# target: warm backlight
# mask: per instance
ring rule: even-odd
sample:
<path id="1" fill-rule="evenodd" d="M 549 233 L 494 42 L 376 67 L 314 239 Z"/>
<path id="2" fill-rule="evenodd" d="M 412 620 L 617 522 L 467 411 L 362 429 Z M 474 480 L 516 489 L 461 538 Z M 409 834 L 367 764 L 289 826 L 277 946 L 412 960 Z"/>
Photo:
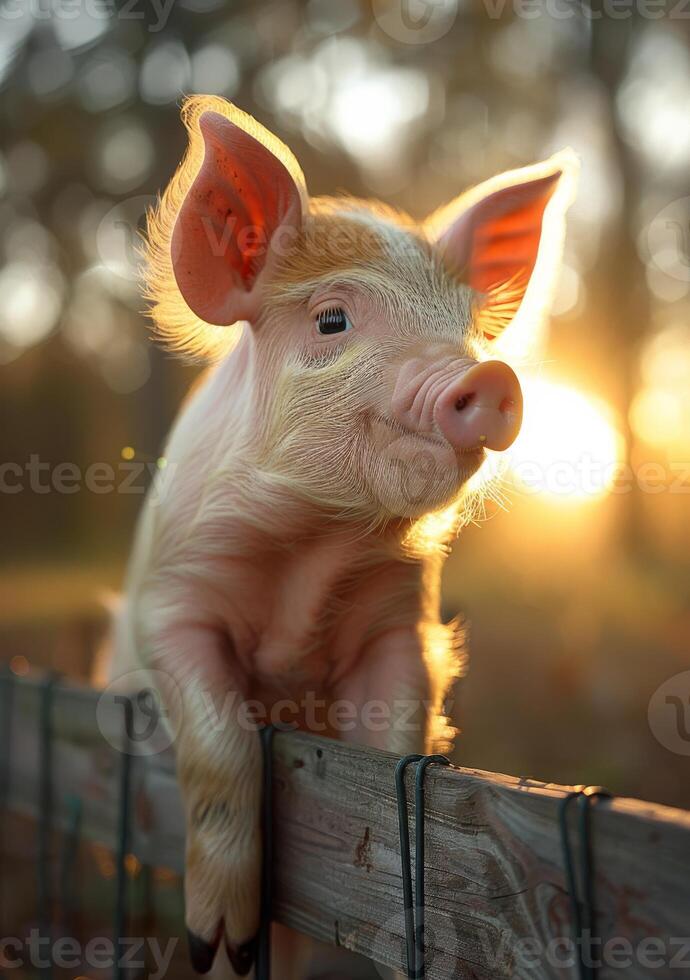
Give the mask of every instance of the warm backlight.
<path id="1" fill-rule="evenodd" d="M 477 476 L 485 484 L 499 475 L 510 476 L 519 492 L 525 493 L 567 503 L 580 503 L 600 498 L 610 492 L 618 474 L 623 454 L 623 439 L 615 424 L 612 412 L 604 402 L 569 385 L 522 375 L 521 380 L 524 396 L 524 413 L 522 430 L 512 448 L 502 455 L 493 454 Z"/>

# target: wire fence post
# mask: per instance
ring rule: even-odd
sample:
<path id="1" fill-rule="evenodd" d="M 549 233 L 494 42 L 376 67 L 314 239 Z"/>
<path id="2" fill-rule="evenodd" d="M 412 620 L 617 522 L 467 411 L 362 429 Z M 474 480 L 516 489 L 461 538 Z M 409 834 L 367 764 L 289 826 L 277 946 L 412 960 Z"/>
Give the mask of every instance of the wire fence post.
<path id="1" fill-rule="evenodd" d="M 54 802 L 53 771 L 53 704 L 55 687 L 58 675 L 54 672 L 50 672 L 40 688 L 39 745 L 39 814 L 37 852 L 37 897 L 39 932 L 41 938 L 51 940 L 53 905 L 52 861 L 53 855 L 53 806 Z M 41 976 L 46 980 L 52 977 L 52 958 L 48 957 L 40 968 Z"/>
<path id="2" fill-rule="evenodd" d="M 8 853 L 6 849 L 7 835 L 6 830 L 10 783 L 12 740 L 13 703 L 14 699 L 14 675 L 6 665 L 0 672 L 0 911 L 6 907 L 4 899 L 6 887 L 9 885 L 8 876 L 5 872 L 5 865 Z M 0 918 L 0 934 L 5 935 L 9 930 L 9 923 L 3 923 Z"/>
<path id="3" fill-rule="evenodd" d="M 123 943 L 129 923 L 129 896 L 127 858 L 130 848 L 131 826 L 131 788 L 132 746 L 134 738 L 134 709 L 132 700 L 128 697 L 118 697 L 117 701 L 123 705 L 123 726 L 119 782 L 118 832 L 116 858 L 116 891 L 113 926 L 115 954 L 114 980 L 124 980 L 126 973 L 123 956 L 124 952 Z"/>

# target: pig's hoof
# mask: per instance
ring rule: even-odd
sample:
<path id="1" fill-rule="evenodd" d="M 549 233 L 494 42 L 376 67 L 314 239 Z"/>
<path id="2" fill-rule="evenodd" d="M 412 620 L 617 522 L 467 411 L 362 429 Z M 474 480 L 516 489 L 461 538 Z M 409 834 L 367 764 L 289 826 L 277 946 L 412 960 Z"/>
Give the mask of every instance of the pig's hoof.
<path id="1" fill-rule="evenodd" d="M 189 953 L 192 966 L 195 971 L 200 974 L 204 974 L 208 973 L 212 966 L 220 939 L 220 930 L 213 942 L 209 942 L 194 933 L 190 930 L 187 930 Z"/>
<path id="2" fill-rule="evenodd" d="M 255 950 L 256 944 L 254 939 L 248 942 L 238 946 L 226 942 L 226 948 L 228 957 L 235 973 L 239 976 L 244 976 L 248 974 L 254 962 Z"/>

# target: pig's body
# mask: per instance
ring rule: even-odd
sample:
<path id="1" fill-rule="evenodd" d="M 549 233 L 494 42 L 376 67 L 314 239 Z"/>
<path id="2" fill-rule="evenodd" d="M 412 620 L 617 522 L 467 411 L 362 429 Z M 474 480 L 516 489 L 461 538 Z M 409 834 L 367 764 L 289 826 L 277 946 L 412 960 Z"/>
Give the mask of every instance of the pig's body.
<path id="1" fill-rule="evenodd" d="M 115 675 L 140 666 L 152 669 L 176 736 L 178 773 L 187 814 L 186 906 L 193 965 L 205 973 L 222 939 L 236 973 L 248 972 L 258 923 L 260 758 L 258 733 L 238 712 L 248 700 L 260 716 L 396 752 L 446 750 L 453 738 L 442 702 L 461 665 L 457 624 L 441 624 L 439 603 L 441 563 L 467 508 L 467 483 L 489 449 L 506 449 L 520 428 L 521 396 L 516 376 L 506 364 L 488 360 L 491 341 L 516 313 L 537 263 L 543 215 L 564 173 L 561 158 L 492 182 L 426 227 L 378 205 L 346 200 L 309 201 L 301 172 L 290 152 L 248 117 L 219 99 L 198 98 L 185 107 L 192 147 L 151 224 L 149 289 L 159 330 L 175 347 L 223 354 L 189 398 L 166 447 L 167 466 L 142 515 L 116 635 Z M 212 324 L 229 325 L 245 320 L 234 348 Z M 374 719 L 366 707 L 372 701 L 387 708 Z M 246 244 L 247 230 L 263 243 Z"/>
<path id="2" fill-rule="evenodd" d="M 372 677 L 371 697 L 390 699 L 391 682 L 400 686 L 396 699 L 430 697 L 434 686 L 438 695 L 457 674 L 455 627 L 442 628 L 439 617 L 440 552 L 435 548 L 416 554 L 403 544 L 411 525 L 404 519 L 371 532 L 355 520 L 336 520 L 325 512 L 316 512 L 289 494 L 267 500 L 243 450 L 252 434 L 243 432 L 239 403 L 252 401 L 251 338 L 248 330 L 229 357 L 208 373 L 189 398 L 165 448 L 166 467 L 142 514 L 127 582 L 126 598 L 118 615 L 116 655 L 112 668 L 115 675 L 152 664 L 145 652 L 158 642 L 161 630 L 189 628 L 217 636 L 244 695 L 270 709 L 278 702 L 287 701 L 274 720 L 298 720 L 308 699 L 349 699 L 357 706 L 368 699 L 353 696 L 353 668 L 362 666 L 363 650 L 372 639 L 385 632 L 409 633 L 414 655 L 407 657 L 404 643 L 391 656 L 386 679 L 377 695 Z M 400 736 L 373 739 L 393 751 L 403 751 L 410 740 Z M 422 632 L 426 626 L 435 641 L 433 665 L 426 662 Z M 435 746 L 447 748 L 451 734 L 440 717 Z M 421 730 L 411 741 L 422 749 L 427 742 Z M 319 725 L 328 720 L 328 707 L 319 708 Z M 249 492 L 237 493 L 239 479 Z M 373 742 L 358 732 L 354 740 Z"/>
<path id="3" fill-rule="evenodd" d="M 244 452 L 250 435 L 242 430 L 242 399 L 252 400 L 251 337 L 248 330 L 232 354 L 206 375 L 189 399 L 171 435 L 165 453 L 167 465 L 142 514 L 128 577 L 126 595 L 117 620 L 113 677 L 147 666 L 169 674 L 188 716 L 206 720 L 208 732 L 193 746 L 184 784 L 202 784 L 186 793 L 191 810 L 199 804 L 198 793 L 233 797 L 244 779 L 251 784 L 246 816 L 256 833 L 260 763 L 257 743 L 243 732 L 233 741 L 231 720 L 218 725 L 228 689 L 261 706 L 258 713 L 275 722 L 296 723 L 308 730 L 400 753 L 449 749 L 452 732 L 440 706 L 445 691 L 459 672 L 460 642 L 454 624 L 442 626 L 439 616 L 441 553 L 435 546 L 415 554 L 403 543 L 412 523 L 403 519 L 372 532 L 357 521 L 337 521 L 306 506 L 288 493 L 267 503 Z M 299 960 L 320 955 L 282 938 L 275 950 L 283 978 L 302 976 Z M 237 899 L 239 937 L 255 930 L 256 896 L 253 890 Z M 226 854 L 211 851 L 214 868 L 238 852 L 226 843 Z M 197 699 L 194 681 L 212 693 L 213 708 Z M 211 887 L 208 867 L 200 875 L 199 889 L 204 892 Z M 250 859 L 257 867 L 256 839 L 248 841 Z M 246 482 L 251 494 L 236 492 L 237 477 Z M 231 840 L 233 827 L 223 826 L 220 840 Z M 163 653 L 150 654 L 169 636 Z M 390 705 L 390 714 L 382 720 L 382 706 Z"/>

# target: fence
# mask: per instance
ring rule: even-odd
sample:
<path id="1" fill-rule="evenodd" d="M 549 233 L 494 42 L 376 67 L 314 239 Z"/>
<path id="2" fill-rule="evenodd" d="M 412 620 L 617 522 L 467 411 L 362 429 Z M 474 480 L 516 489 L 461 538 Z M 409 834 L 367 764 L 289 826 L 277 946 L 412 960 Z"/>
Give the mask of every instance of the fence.
<path id="1" fill-rule="evenodd" d="M 564 978 L 578 976 L 571 941 L 573 922 L 558 818 L 571 788 L 470 769 L 431 767 L 426 775 L 425 858 L 427 977 L 431 980 L 455 978 Z M 399 834 L 394 777 L 396 756 L 301 733 L 281 734 L 274 741 L 274 919 L 311 936 L 365 954 L 384 966 L 405 969 L 405 940 Z M 38 819 L 45 861 L 51 832 L 69 826 L 74 799 L 81 801 L 81 837 L 135 856 L 142 866 L 183 871 L 184 826 L 171 749 L 150 756 L 127 756 L 116 750 L 122 731 L 122 706 L 102 698 L 97 717 L 98 694 L 91 690 L 57 686 L 47 706 L 41 682 L 16 679 L 1 689 L 4 757 L 0 801 L 7 811 Z M 593 955 L 603 961 L 602 976 L 671 977 L 690 976 L 690 813 L 628 799 L 597 800 L 591 811 L 592 890 L 597 924 Z M 584 858 L 574 812 L 569 819 L 576 871 Z M 123 790 L 129 793 L 131 819 L 126 843 L 122 838 Z M 413 775 L 408 770 L 408 797 L 412 797 Z"/>

